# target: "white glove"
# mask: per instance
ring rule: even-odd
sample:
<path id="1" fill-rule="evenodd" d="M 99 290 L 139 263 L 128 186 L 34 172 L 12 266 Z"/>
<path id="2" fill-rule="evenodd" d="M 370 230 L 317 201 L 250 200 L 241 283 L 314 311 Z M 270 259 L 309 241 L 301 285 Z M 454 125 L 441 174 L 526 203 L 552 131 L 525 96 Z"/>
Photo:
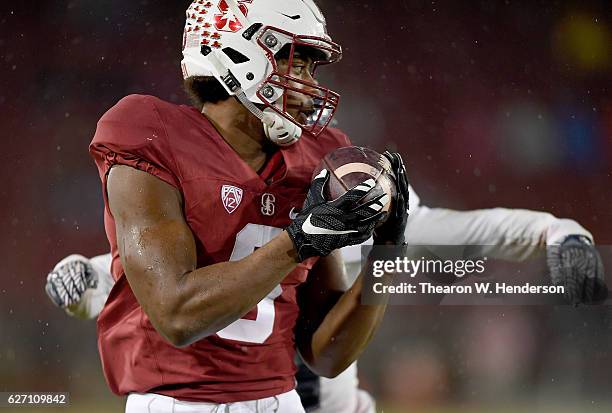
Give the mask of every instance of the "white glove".
<path id="1" fill-rule="evenodd" d="M 110 264 L 111 258 L 110 254 L 95 257 L 90 260 L 80 255 L 73 254 L 60 261 L 48 275 L 45 289 L 53 304 L 63 309 L 70 315 L 78 318 L 89 319 L 97 317 L 104 305 L 114 283 L 110 271 Z"/>

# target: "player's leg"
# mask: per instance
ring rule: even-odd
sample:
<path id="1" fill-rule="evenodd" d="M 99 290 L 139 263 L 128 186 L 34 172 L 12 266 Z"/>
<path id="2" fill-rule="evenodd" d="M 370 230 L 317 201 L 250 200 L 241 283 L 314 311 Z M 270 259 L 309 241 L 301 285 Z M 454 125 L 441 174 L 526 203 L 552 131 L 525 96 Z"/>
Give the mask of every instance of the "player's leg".
<path id="1" fill-rule="evenodd" d="M 355 413 L 376 413 L 376 406 L 374 398 L 366 391 L 362 389 L 357 389 L 357 404 L 356 408 Z"/>
<path id="2" fill-rule="evenodd" d="M 357 366 L 355 362 L 344 371 L 333 379 L 321 377 L 320 382 L 320 387 L 321 401 L 319 409 L 313 411 L 317 413 L 329 413 L 333 412 L 340 413 L 355 413 L 357 408 L 358 394 L 358 389 Z"/>
<path id="3" fill-rule="evenodd" d="M 375 403 L 372 397 L 365 391 L 358 388 L 357 367 L 356 363 L 351 364 L 343 373 L 332 379 L 317 376 L 313 373 L 300 361 L 298 364 L 298 373 L 296 374 L 297 386 L 297 390 L 302 400 L 305 410 L 309 413 L 375 413 Z"/>

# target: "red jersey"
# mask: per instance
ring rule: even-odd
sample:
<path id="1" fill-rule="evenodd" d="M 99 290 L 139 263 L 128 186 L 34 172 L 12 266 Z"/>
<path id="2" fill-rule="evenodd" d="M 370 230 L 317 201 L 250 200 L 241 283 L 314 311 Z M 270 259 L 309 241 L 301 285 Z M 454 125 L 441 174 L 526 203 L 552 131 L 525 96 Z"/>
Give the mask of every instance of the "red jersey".
<path id="1" fill-rule="evenodd" d="M 98 168 L 105 194 L 107 173 L 114 164 L 126 165 L 149 173 L 178 189 L 184 198 L 184 216 L 196 240 L 198 267 L 243 258 L 268 242 L 291 222 L 290 213 L 303 205 L 313 171 L 325 154 L 339 147 L 351 145 L 346 136 L 338 130 L 329 129 L 318 137 L 304 136 L 295 145 L 280 149 L 259 176 L 240 158 L 199 111 L 193 107 L 175 105 L 150 96 L 131 95 L 123 99 L 100 119 L 90 150 Z M 224 329 L 185 348 L 175 348 L 157 332 L 138 303 L 125 276 L 118 254 L 114 221 L 105 195 L 105 226 L 113 254 L 112 271 L 116 283 L 98 319 L 98 345 L 106 379 L 113 392 L 122 395 L 132 392 L 154 392 L 182 400 L 221 403 L 266 398 L 291 390 L 294 386 L 294 327 L 299 311 L 296 301 L 296 287 L 305 280 L 316 259 L 310 259 L 301 264 L 249 314 Z"/>

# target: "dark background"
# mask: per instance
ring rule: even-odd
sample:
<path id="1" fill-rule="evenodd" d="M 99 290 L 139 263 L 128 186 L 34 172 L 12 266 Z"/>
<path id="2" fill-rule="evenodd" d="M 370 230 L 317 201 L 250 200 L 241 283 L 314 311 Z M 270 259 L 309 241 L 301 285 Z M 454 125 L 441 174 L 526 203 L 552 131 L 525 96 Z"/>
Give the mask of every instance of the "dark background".
<path id="1" fill-rule="evenodd" d="M 405 157 L 411 182 L 425 205 L 467 209 L 501 206 L 541 210 L 580 221 L 601 244 L 612 244 L 612 100 L 611 7 L 608 1 L 322 1 L 331 35 L 344 47 L 344 61 L 321 71 L 322 81 L 342 94 L 338 121 L 355 143 L 379 149 L 395 146 Z M 97 356 L 93 324 L 70 319 L 51 306 L 42 291 L 46 274 L 60 258 L 74 252 L 92 256 L 109 250 L 102 224 L 102 201 L 98 175 L 86 150 L 100 116 L 120 98 L 131 93 L 151 94 L 173 102 L 186 102 L 179 68 L 184 13 L 189 1 L 80 1 L 3 2 L 0 6 L 0 121 L 2 133 L 0 207 L 2 265 L 0 291 L 0 390 L 41 390 L 71 391 L 75 403 L 95 402 L 102 411 L 110 411 L 121 403 L 105 386 Z M 362 380 L 382 401 L 399 409 L 435 406 L 483 406 L 494 404 L 529 406 L 531 411 L 550 406 L 565 406 L 569 411 L 606 410 L 612 366 L 607 309 L 537 308 L 436 308 L 394 307 L 362 363 Z"/>

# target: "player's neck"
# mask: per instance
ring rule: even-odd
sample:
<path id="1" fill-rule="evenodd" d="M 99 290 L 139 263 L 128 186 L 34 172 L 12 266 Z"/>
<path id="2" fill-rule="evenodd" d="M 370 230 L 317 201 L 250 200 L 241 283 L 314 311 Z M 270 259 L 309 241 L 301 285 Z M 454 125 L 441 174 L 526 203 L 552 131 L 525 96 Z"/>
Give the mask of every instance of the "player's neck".
<path id="1" fill-rule="evenodd" d="M 228 100 L 214 104 L 205 104 L 202 112 L 211 122 L 222 137 L 235 152 L 248 164 L 256 171 L 260 169 L 265 163 L 270 153 L 270 143 L 264 134 L 261 122 L 244 107 L 233 99 Z"/>

